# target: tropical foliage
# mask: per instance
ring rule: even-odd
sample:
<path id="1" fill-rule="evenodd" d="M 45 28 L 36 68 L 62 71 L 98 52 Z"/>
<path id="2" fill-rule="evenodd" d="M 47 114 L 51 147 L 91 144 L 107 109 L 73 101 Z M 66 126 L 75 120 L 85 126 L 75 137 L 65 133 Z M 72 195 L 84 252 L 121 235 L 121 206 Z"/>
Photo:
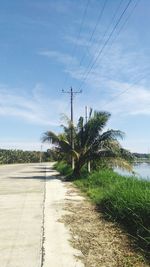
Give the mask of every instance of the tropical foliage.
<path id="1" fill-rule="evenodd" d="M 40 157 L 42 157 L 42 161 L 49 161 L 51 159 L 50 156 L 51 154 L 48 152 L 42 152 L 42 154 L 38 151 L 28 151 L 16 150 L 12 150 L 0 149 L 0 164 L 4 164 L 21 163 L 31 163 L 38 162 L 40 161 Z"/>
<path id="2" fill-rule="evenodd" d="M 61 154 L 63 158 L 69 161 L 71 155 L 74 157 L 75 161 L 74 175 L 79 176 L 82 168 L 88 161 L 92 161 L 93 165 L 97 161 L 101 159 L 107 159 L 113 165 L 118 165 L 124 168 L 131 168 L 128 162 L 128 160 L 131 156 L 129 152 L 122 148 L 117 139 L 119 138 L 123 138 L 124 134 L 120 131 L 111 129 L 104 132 L 104 128 L 106 125 L 110 117 L 110 113 L 104 112 L 95 111 L 88 121 L 88 122 L 84 123 L 84 118 L 80 116 L 77 126 L 73 126 L 68 120 L 68 125 L 66 126 L 63 125 L 63 133 L 57 135 L 54 132 L 50 131 L 45 132 L 43 136 L 43 142 L 50 141 L 54 145 L 56 150 Z M 71 130 L 73 130 L 74 142 L 74 149 L 72 149 L 70 137 Z"/>
<path id="3" fill-rule="evenodd" d="M 94 171 L 90 174 L 88 174 L 82 170 L 82 176 L 74 180 L 75 185 L 79 187 L 92 201 L 97 207 L 97 211 L 103 212 L 104 216 L 110 220 L 115 221 L 121 224 L 134 239 L 133 239 L 138 245 L 142 250 L 146 256 L 150 258 L 149 248 L 150 248 L 150 185 L 150 181 L 146 180 L 142 180 L 135 176 L 124 176 L 120 175 L 112 170 L 104 168 L 99 171 L 98 170 Z M 66 162 L 60 161 L 55 164 L 55 168 L 63 175 L 66 177 L 70 176 L 72 170 Z M 132 265 L 126 265 L 129 266 L 134 266 Z"/>

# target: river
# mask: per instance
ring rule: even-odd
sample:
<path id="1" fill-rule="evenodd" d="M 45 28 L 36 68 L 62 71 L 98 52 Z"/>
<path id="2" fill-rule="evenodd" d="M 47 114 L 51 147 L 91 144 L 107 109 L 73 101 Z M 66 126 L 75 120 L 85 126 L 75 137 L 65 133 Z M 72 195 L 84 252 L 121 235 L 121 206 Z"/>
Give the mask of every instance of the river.
<path id="1" fill-rule="evenodd" d="M 135 174 L 135 176 L 140 177 L 138 178 L 146 179 L 150 181 L 150 163 L 136 163 L 135 165 L 134 163 L 133 170 Z M 118 169 L 114 169 L 122 175 L 128 175 L 126 176 L 132 175 L 132 174 L 126 171 L 125 171 Z"/>

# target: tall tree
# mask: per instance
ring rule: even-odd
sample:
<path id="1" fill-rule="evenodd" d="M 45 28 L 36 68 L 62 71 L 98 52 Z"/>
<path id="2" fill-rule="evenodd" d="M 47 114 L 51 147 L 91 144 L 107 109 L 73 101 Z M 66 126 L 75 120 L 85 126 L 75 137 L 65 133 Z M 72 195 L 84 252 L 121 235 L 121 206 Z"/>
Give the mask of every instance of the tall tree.
<path id="1" fill-rule="evenodd" d="M 106 112 L 95 111 L 88 121 L 88 122 L 84 123 L 84 118 L 80 117 L 77 125 L 74 129 L 74 148 L 73 151 L 70 142 L 70 124 L 68 124 L 68 127 L 64 126 L 64 130 L 63 134 L 56 135 L 56 134 L 50 131 L 45 132 L 43 136 L 43 142 L 48 141 L 52 142 L 57 148 L 60 152 L 68 156 L 73 155 L 75 159 L 75 167 L 73 173 L 75 176 L 79 176 L 81 172 L 82 167 L 90 160 L 97 160 L 101 158 L 106 158 L 111 160 L 116 165 L 121 163 L 122 167 L 129 168 L 130 166 L 127 161 L 129 154 L 127 151 L 122 148 L 118 141 L 118 138 L 123 138 L 124 133 L 118 130 L 110 130 L 104 131 L 104 127 L 105 127 L 110 117 L 110 113 Z"/>

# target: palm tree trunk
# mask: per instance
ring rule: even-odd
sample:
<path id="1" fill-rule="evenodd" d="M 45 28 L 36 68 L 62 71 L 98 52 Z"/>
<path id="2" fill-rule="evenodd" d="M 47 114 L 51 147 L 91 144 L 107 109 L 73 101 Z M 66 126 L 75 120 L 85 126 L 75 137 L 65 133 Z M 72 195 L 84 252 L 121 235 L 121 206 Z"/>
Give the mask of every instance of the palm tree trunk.
<path id="1" fill-rule="evenodd" d="M 76 162 L 75 167 L 73 171 L 73 176 L 76 178 L 80 177 L 81 173 L 81 166 L 78 162 L 77 164 Z"/>
<path id="2" fill-rule="evenodd" d="M 91 162 L 89 160 L 87 166 L 88 164 L 88 171 L 90 174 L 91 170 Z"/>

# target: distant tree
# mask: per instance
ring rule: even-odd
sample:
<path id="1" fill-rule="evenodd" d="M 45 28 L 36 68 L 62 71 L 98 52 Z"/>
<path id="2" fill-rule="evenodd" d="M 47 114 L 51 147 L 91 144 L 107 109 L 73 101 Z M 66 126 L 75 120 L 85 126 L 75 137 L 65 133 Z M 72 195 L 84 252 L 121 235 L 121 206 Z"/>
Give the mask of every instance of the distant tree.
<path id="1" fill-rule="evenodd" d="M 0 164 L 4 164 L 21 163 L 30 163 L 39 162 L 40 160 L 40 151 L 24 151 L 22 150 L 0 149 Z M 49 156 L 47 152 L 42 152 L 42 155 L 43 161 L 50 161 Z"/>

